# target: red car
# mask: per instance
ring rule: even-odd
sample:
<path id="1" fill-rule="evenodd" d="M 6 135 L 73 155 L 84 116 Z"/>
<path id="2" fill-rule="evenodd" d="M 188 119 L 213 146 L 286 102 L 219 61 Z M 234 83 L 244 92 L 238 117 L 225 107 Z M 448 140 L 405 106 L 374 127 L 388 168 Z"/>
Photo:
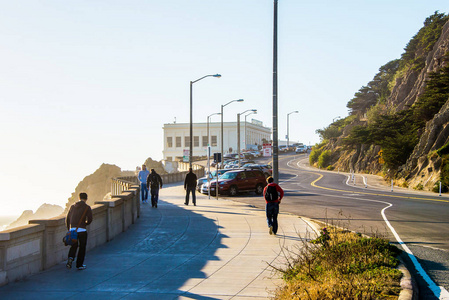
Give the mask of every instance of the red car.
<path id="1" fill-rule="evenodd" d="M 231 196 L 236 196 L 240 192 L 254 192 L 259 195 L 263 193 L 263 190 L 266 185 L 266 179 L 262 171 L 256 170 L 236 170 L 234 171 L 229 171 L 219 177 L 218 182 L 218 190 L 219 194 L 228 194 Z M 211 181 L 211 193 L 215 194 L 216 190 L 216 181 Z M 201 189 L 207 190 L 208 187 L 206 183 Z"/>

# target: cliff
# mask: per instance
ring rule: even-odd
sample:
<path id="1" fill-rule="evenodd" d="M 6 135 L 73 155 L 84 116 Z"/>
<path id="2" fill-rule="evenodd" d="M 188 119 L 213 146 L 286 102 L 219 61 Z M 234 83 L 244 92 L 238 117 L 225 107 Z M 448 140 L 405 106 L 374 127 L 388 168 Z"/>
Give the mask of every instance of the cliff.
<path id="1" fill-rule="evenodd" d="M 6 229 L 10 229 L 16 227 L 27 225 L 29 220 L 34 219 L 45 219 L 54 217 L 58 216 L 62 214 L 64 210 L 61 206 L 49 204 L 44 204 L 39 207 L 35 213 L 34 214 L 32 210 L 25 210 L 19 218 L 7 226 Z"/>
<path id="2" fill-rule="evenodd" d="M 349 102 L 347 106 L 350 110 L 350 115 L 331 124 L 326 128 L 317 131 L 322 138 L 322 143 L 314 147 L 311 156 L 311 163 L 319 165 L 319 159 L 326 151 L 329 158 L 323 167 L 384 175 L 388 179 L 395 179 L 397 184 L 407 187 L 431 190 L 440 180 L 445 181 L 444 158 L 438 150 L 449 144 L 449 16 L 437 12 L 424 21 L 424 27 L 411 39 L 400 59 L 392 61 L 381 67 L 370 83 L 361 88 Z"/>

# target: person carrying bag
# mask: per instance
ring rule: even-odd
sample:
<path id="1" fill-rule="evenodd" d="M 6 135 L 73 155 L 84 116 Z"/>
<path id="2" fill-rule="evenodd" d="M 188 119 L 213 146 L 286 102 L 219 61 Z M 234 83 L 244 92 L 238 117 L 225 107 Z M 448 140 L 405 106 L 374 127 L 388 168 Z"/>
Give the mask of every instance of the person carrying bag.
<path id="1" fill-rule="evenodd" d="M 92 222 L 92 211 L 91 207 L 87 203 L 87 193 L 80 193 L 79 196 L 80 201 L 71 206 L 69 211 L 67 215 L 66 222 L 67 228 L 71 237 L 76 236 L 76 238 L 65 238 L 65 242 L 67 245 L 71 245 L 68 255 L 68 260 L 66 266 L 69 269 L 71 269 L 74 260 L 78 249 L 78 253 L 76 261 L 76 266 L 79 270 L 83 270 L 87 267 L 83 264 L 84 261 L 87 243 L 87 233 L 86 226 Z"/>

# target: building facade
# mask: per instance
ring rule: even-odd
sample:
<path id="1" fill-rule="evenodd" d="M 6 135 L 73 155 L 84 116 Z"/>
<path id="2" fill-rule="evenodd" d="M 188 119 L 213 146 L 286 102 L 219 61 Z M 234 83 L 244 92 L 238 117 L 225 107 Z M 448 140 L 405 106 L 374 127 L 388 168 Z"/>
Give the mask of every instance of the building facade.
<path id="1" fill-rule="evenodd" d="M 182 160 L 184 150 L 189 150 L 190 144 L 190 123 L 170 123 L 164 125 L 163 129 L 164 133 L 164 145 L 163 156 L 165 160 Z M 206 156 L 208 143 L 211 147 L 211 154 L 221 152 L 221 122 L 209 123 L 209 130 L 210 142 L 208 141 L 207 132 L 207 123 L 193 123 L 193 152 L 192 156 Z M 255 147 L 263 144 L 263 140 L 271 141 L 271 128 L 266 127 L 259 121 L 253 120 L 249 122 L 240 121 L 240 149 Z M 237 153 L 237 122 L 223 122 L 223 145 L 224 153 Z"/>

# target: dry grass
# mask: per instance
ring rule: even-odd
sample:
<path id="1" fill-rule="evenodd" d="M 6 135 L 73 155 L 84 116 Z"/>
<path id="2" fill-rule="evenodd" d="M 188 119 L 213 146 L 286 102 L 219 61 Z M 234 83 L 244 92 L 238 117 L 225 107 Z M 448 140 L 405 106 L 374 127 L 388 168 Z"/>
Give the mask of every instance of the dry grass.
<path id="1" fill-rule="evenodd" d="M 349 231 L 332 227 L 321 229 L 321 236 L 315 240 L 303 243 L 302 247 L 298 247 L 293 251 L 285 249 L 288 265 L 283 269 L 276 268 L 282 275 L 285 281 L 285 286 L 277 290 L 275 299 L 397 299 L 400 291 L 399 283 L 402 273 L 395 268 L 399 262 L 396 258 L 400 251 L 395 247 L 389 244 L 387 240 L 375 237 L 367 238 Z"/>

